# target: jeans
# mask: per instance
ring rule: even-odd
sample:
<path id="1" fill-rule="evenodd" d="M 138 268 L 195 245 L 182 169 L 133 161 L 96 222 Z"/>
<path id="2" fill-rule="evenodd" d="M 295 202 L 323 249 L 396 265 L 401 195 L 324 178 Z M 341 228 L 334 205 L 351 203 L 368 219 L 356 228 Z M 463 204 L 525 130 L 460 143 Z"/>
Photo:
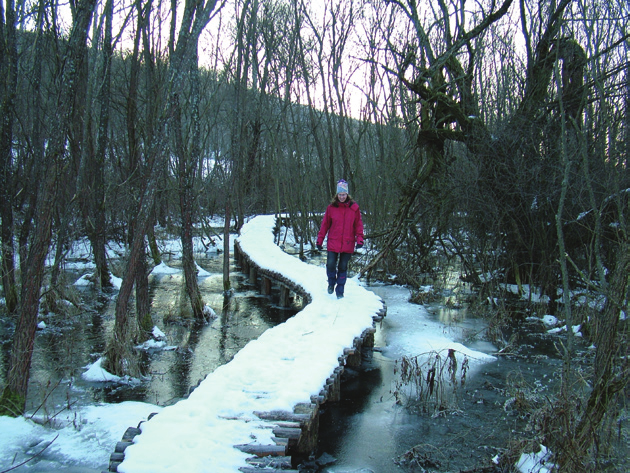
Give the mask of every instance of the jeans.
<path id="1" fill-rule="evenodd" d="M 336 286 L 335 291 L 337 295 L 343 295 L 347 276 L 347 270 L 349 261 L 352 254 L 350 253 L 337 253 L 329 251 L 327 253 L 327 262 L 326 267 L 329 286 Z"/>

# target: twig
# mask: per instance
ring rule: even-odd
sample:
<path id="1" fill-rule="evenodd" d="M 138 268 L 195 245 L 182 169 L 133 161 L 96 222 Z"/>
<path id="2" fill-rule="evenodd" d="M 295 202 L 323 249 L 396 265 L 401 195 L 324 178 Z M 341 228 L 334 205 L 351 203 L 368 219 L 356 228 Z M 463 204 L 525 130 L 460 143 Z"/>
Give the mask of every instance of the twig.
<path id="1" fill-rule="evenodd" d="M 69 405 L 65 406 L 50 417 L 48 421 L 54 420 L 60 413 L 66 411 L 64 410 L 69 410 L 72 406 L 78 402 L 78 400 L 72 401 Z"/>
<path id="2" fill-rule="evenodd" d="M 62 379 L 60 378 L 57 382 L 55 386 L 48 392 L 42 402 L 29 418 L 32 419 L 36 414 L 43 406 L 46 402 L 48 398 L 60 384 Z"/>

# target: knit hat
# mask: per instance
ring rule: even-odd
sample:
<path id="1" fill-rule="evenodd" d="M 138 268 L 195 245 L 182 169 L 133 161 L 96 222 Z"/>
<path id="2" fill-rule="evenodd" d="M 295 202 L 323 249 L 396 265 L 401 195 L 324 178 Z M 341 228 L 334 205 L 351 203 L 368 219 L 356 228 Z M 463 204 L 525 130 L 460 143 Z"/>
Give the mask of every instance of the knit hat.
<path id="1" fill-rule="evenodd" d="M 337 183 L 337 194 L 342 193 L 348 193 L 348 184 L 344 179 L 340 179 Z"/>

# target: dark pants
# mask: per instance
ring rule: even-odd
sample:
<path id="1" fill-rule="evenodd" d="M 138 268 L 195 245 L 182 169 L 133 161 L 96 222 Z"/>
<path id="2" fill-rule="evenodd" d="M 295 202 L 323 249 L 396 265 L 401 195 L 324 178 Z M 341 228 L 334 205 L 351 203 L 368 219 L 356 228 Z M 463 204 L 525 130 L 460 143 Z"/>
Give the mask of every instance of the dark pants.
<path id="1" fill-rule="evenodd" d="M 337 253 L 329 251 L 327 253 L 327 262 L 326 267 L 329 286 L 336 286 L 335 290 L 337 295 L 343 295 L 347 276 L 347 270 L 349 261 L 352 254 L 350 253 Z"/>

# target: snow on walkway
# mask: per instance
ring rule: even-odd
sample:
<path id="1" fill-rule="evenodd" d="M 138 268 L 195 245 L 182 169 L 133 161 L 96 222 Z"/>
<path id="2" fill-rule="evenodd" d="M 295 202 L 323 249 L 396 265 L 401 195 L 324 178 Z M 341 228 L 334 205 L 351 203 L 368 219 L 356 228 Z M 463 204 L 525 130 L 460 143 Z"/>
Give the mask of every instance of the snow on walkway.
<path id="1" fill-rule="evenodd" d="M 274 242 L 272 231 L 275 225 L 275 216 L 257 216 L 244 225 L 238 240 L 242 251 L 248 254 L 253 262 L 262 268 L 282 274 L 309 292 L 313 300 L 303 310 L 285 322 L 267 331 L 249 343 L 228 363 L 207 376 L 188 398 L 162 410 L 150 420 L 141 424 L 142 433 L 134 438 L 134 444 L 125 449 L 125 458 L 118 471 L 124 473 L 196 472 L 233 473 L 246 466 L 246 460 L 250 455 L 232 447 L 241 444 L 272 444 L 273 433 L 268 424 L 260 420 L 253 412 L 282 410 L 291 412 L 298 403 L 310 403 L 311 396 L 318 395 L 328 378 L 339 364 L 344 348 L 352 346 L 354 338 L 361 336 L 365 329 L 372 327 L 373 317 L 384 305 L 376 295 L 360 286 L 356 280 L 349 279 L 346 285 L 345 298 L 340 300 L 326 292 L 327 284 L 324 268 L 310 265 L 284 253 Z"/>

